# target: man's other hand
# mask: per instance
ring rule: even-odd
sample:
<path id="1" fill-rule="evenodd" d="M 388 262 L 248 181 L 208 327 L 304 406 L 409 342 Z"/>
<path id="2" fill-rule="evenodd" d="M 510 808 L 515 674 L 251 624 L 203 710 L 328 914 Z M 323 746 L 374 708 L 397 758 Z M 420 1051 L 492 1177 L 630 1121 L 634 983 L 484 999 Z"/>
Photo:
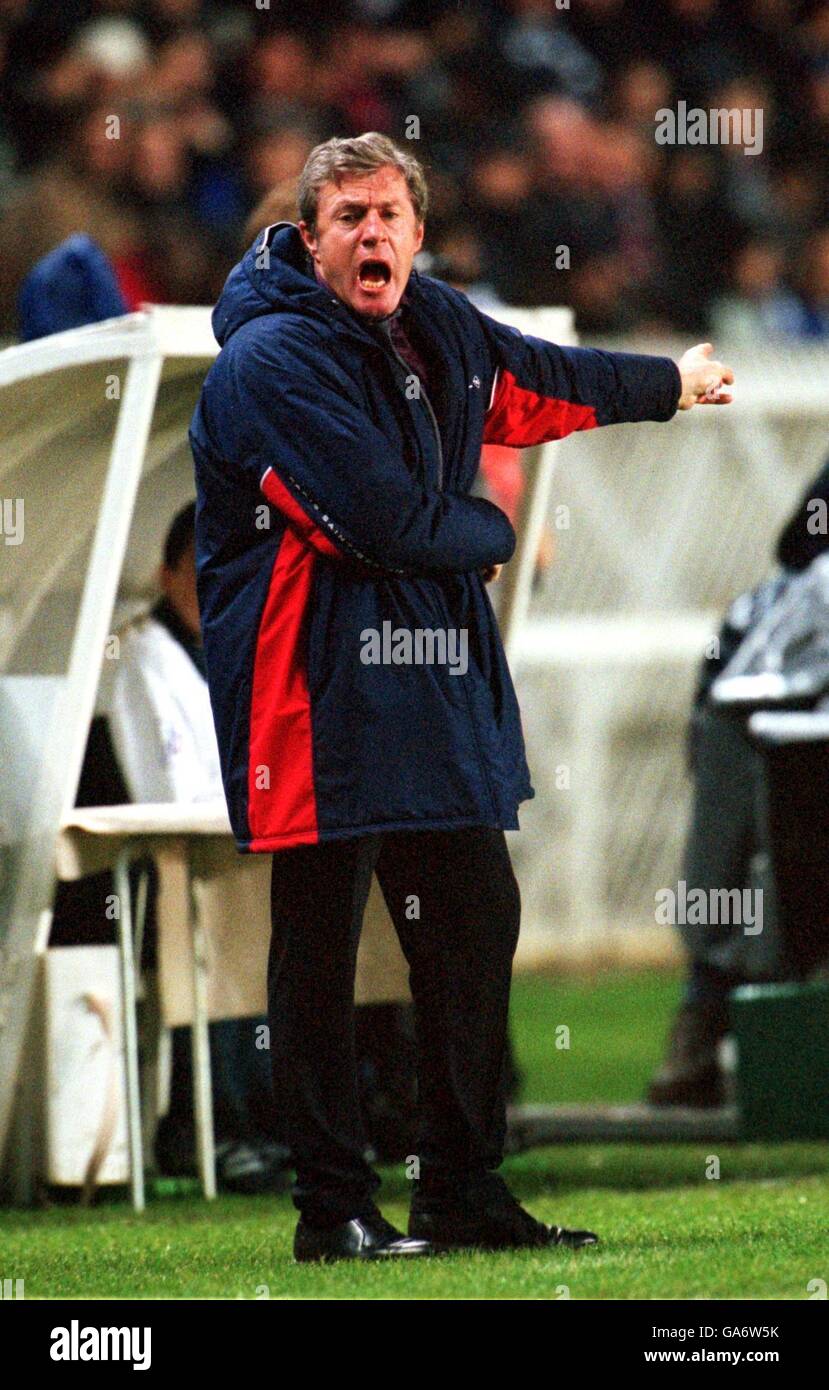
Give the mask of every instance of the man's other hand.
<path id="1" fill-rule="evenodd" d="M 484 568 L 480 572 L 486 584 L 496 582 L 503 568 L 503 564 L 495 564 Z"/>
<path id="2" fill-rule="evenodd" d="M 731 394 L 723 391 L 722 387 L 734 383 L 734 371 L 722 362 L 711 358 L 713 344 L 704 343 L 691 348 L 683 354 L 677 365 L 681 375 L 682 391 L 678 405 L 679 410 L 687 410 L 698 404 L 729 404 L 733 398 Z"/>

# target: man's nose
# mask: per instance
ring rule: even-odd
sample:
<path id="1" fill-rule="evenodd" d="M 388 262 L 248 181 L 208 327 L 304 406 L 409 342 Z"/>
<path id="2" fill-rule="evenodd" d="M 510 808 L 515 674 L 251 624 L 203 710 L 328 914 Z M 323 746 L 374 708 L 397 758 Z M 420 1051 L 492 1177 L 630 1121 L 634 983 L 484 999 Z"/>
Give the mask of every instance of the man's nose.
<path id="1" fill-rule="evenodd" d="M 367 214 L 364 221 L 361 240 L 365 243 L 374 243 L 382 236 L 383 230 L 383 225 L 382 220 L 376 211 L 370 210 Z"/>

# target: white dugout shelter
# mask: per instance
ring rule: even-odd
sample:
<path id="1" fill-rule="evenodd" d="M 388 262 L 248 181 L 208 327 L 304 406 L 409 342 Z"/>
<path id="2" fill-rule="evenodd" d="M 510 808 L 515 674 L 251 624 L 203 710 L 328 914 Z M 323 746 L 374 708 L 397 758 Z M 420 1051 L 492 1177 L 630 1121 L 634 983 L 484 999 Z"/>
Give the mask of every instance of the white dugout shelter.
<path id="1" fill-rule="evenodd" d="M 187 428 L 204 375 L 217 351 L 208 308 L 155 308 L 0 352 L 0 500 L 3 524 L 0 539 L 0 1110 L 0 1178 L 13 1163 L 19 1195 L 34 1164 L 34 1117 L 45 1081 L 40 1072 L 38 978 L 48 944 L 56 877 L 56 849 L 60 826 L 72 809 L 116 606 L 148 597 L 163 538 L 172 515 L 194 492 Z M 528 603 L 535 554 L 547 507 L 554 445 L 533 452 L 519 530 L 519 552 L 509 568 L 500 600 L 507 653 L 514 659 L 519 628 Z M 566 309 L 504 312 L 503 318 L 525 331 L 563 343 L 573 342 L 571 314 Z"/>

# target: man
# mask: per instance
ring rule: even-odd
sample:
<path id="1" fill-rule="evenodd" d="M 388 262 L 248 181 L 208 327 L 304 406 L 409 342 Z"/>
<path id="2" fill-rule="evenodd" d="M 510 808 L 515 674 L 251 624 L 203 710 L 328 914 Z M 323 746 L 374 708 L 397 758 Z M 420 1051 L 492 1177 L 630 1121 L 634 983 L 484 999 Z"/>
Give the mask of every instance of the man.
<path id="1" fill-rule="evenodd" d="M 217 748 L 204 669 L 195 572 L 195 502 L 190 502 L 174 517 L 165 540 L 158 581 L 163 594 L 150 611 L 129 624 L 122 634 L 110 701 L 109 722 L 117 758 L 133 801 L 195 803 L 223 796 Z M 253 1046 L 256 1029 L 265 1020 L 251 1017 L 213 1021 L 209 1026 L 216 1138 L 217 1180 L 222 1191 L 246 1193 L 282 1190 L 286 1185 L 287 1150 L 275 1140 L 270 1076 L 264 1052 Z M 170 1110 L 161 1118 L 154 1143 L 160 1171 L 174 1176 L 195 1172 L 195 1136 L 189 1027 L 173 1028 Z"/>
<path id="2" fill-rule="evenodd" d="M 297 1260 L 411 1257 L 442 1249 L 590 1244 L 596 1236 L 547 1227 L 521 1208 L 498 1175 L 506 1127 L 501 1082 L 512 960 L 518 934 L 519 898 L 503 831 L 517 828 L 517 806 L 532 795 L 516 700 L 484 582 L 513 554 L 515 538 L 507 518 L 489 501 L 469 496 L 484 441 L 527 446 L 600 424 L 671 417 L 734 378 L 705 345 L 680 361 L 560 348 L 493 323 L 458 292 L 411 269 L 423 239 L 427 192 L 418 161 L 379 134 L 318 145 L 299 179 L 300 223 L 269 227 L 230 275 L 212 320 L 222 351 L 208 374 L 190 431 L 198 484 L 197 570 L 209 683 L 231 822 L 241 851 L 273 853 L 269 1009 L 276 1092 L 286 1097 L 289 1142 L 296 1161 Z M 373 870 L 378 877 L 410 968 L 419 1055 L 420 1140 L 408 1239 L 384 1221 L 373 1201 L 378 1181 L 364 1161 L 354 1075 L 353 973 L 362 914 Z"/>

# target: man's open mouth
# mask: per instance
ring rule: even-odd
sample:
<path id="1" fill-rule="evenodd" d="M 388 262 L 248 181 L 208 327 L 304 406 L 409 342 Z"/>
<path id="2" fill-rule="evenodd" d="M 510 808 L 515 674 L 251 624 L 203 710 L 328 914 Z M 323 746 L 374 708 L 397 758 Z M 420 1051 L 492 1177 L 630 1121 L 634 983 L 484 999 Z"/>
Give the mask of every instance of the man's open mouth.
<path id="1" fill-rule="evenodd" d="M 368 259 L 361 264 L 358 271 L 358 279 L 362 288 L 368 290 L 378 290 L 386 286 L 391 281 L 391 268 L 385 263 L 379 260 Z"/>

